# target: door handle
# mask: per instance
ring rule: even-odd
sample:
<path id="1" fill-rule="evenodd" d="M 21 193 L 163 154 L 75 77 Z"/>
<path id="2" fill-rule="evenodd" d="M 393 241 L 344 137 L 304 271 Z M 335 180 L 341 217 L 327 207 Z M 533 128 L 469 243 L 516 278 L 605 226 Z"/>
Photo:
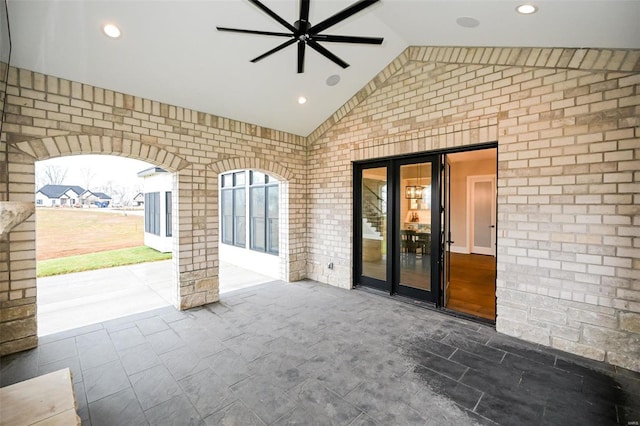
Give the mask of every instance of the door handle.
<path id="1" fill-rule="evenodd" d="M 491 225 L 488 227 L 492 228 L 495 228 L 495 225 Z"/>

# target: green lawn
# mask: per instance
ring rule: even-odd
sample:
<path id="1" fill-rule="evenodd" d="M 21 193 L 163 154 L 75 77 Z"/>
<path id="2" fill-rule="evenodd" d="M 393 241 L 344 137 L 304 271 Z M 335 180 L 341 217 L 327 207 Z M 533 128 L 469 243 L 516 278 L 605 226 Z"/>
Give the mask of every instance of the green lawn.
<path id="1" fill-rule="evenodd" d="M 44 277 L 113 267 L 171 259 L 172 253 L 162 253 L 146 246 L 129 248 L 78 255 L 46 260 L 39 261 L 37 267 L 37 277 Z"/>

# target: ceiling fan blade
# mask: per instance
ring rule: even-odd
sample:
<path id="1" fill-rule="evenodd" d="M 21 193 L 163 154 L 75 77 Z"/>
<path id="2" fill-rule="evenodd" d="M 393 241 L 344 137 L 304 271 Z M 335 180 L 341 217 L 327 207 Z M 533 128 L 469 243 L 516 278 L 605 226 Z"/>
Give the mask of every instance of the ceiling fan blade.
<path id="1" fill-rule="evenodd" d="M 290 24 L 258 0 L 248 0 L 253 4 L 282 25 L 288 29 L 292 32 L 296 32 L 295 27 Z"/>
<path id="2" fill-rule="evenodd" d="M 300 3 L 300 20 L 308 22 L 309 16 L 309 14 L 310 0 L 301 0 Z"/>
<path id="3" fill-rule="evenodd" d="M 346 69 L 350 65 L 344 61 L 313 40 L 307 40 L 307 44 L 312 48 L 341 67 Z"/>
<path id="4" fill-rule="evenodd" d="M 341 11 L 319 23 L 311 27 L 308 32 L 311 34 L 316 34 L 336 24 L 366 8 L 370 6 L 379 1 L 380 0 L 359 0 L 359 1 Z"/>
<path id="5" fill-rule="evenodd" d="M 290 37 L 294 36 L 290 33 L 284 33 L 264 31 L 251 30 L 241 29 L 222 27 L 216 27 L 217 30 L 221 31 L 241 33 L 252 34 L 273 36 Z"/>
<path id="6" fill-rule="evenodd" d="M 297 41 L 297 39 L 293 38 L 279 45 L 275 48 L 249 61 L 254 63 L 259 61 L 270 55 L 279 51 L 291 45 Z"/>
<path id="7" fill-rule="evenodd" d="M 304 71 L 304 65 L 305 51 L 306 43 L 303 41 L 298 40 L 298 53 L 297 72 L 299 73 L 303 73 Z"/>
<path id="8" fill-rule="evenodd" d="M 311 35 L 311 38 L 317 41 L 324 42 L 356 43 L 361 44 L 382 44 L 384 39 L 380 37 L 367 37 L 351 36 L 333 35 L 321 34 Z"/>

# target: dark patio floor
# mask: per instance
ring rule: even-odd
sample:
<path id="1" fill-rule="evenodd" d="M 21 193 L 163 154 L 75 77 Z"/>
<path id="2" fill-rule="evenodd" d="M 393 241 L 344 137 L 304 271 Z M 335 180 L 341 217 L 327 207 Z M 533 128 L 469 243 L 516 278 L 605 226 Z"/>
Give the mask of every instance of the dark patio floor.
<path id="1" fill-rule="evenodd" d="M 290 284 L 274 282 L 223 295 L 222 303 L 181 313 L 169 307 L 43 337 L 37 349 L 1 358 L 0 384 L 4 386 L 65 367 L 71 368 L 83 424 L 98 425 L 194 424 L 229 425 L 299 424 L 308 425 L 459 425 L 482 424 L 527 425 L 631 425 L 640 422 L 640 374 L 546 349 L 496 333 L 492 328 L 362 291 L 348 291 L 312 282 Z"/>

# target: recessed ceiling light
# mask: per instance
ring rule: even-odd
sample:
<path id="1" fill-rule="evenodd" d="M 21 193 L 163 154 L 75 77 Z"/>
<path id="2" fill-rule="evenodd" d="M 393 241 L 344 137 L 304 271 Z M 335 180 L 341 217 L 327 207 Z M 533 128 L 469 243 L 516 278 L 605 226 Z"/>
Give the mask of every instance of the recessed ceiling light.
<path id="1" fill-rule="evenodd" d="M 307 98 L 303 96 L 300 96 L 297 101 L 300 105 L 305 104 L 307 102 Z"/>
<path id="2" fill-rule="evenodd" d="M 517 7 L 516 10 L 518 13 L 527 15 L 530 14 L 537 12 L 538 8 L 535 6 L 531 4 L 524 4 Z"/>
<path id="3" fill-rule="evenodd" d="M 103 31 L 108 37 L 112 38 L 116 38 L 120 37 L 121 33 L 120 29 L 117 26 L 113 24 L 105 24 L 103 27 Z"/>
<path id="4" fill-rule="evenodd" d="M 336 74 L 329 76 L 326 81 L 326 84 L 329 86 L 333 86 L 337 85 L 340 81 L 340 76 Z"/>
<path id="5" fill-rule="evenodd" d="M 456 19 L 456 23 L 461 26 L 467 28 L 474 28 L 478 26 L 479 26 L 480 22 L 476 19 L 471 17 L 460 17 Z"/>

